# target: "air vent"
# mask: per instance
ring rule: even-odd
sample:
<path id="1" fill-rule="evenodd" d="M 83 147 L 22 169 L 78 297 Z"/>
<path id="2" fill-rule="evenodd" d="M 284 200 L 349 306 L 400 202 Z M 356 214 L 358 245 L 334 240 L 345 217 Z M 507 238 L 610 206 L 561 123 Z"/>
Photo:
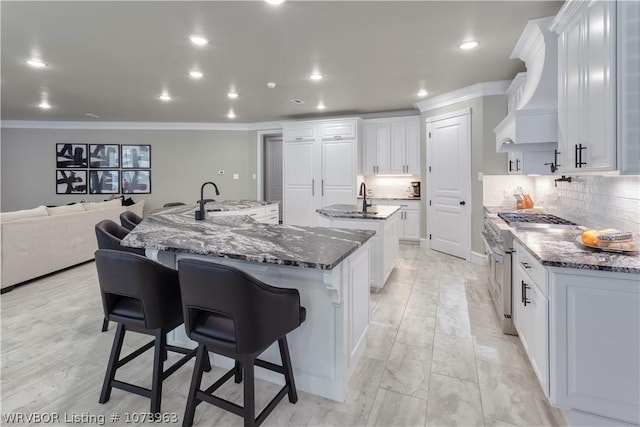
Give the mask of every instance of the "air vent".
<path id="1" fill-rule="evenodd" d="M 290 103 L 291 102 L 295 104 L 304 104 L 304 101 L 299 99 L 290 99 Z"/>

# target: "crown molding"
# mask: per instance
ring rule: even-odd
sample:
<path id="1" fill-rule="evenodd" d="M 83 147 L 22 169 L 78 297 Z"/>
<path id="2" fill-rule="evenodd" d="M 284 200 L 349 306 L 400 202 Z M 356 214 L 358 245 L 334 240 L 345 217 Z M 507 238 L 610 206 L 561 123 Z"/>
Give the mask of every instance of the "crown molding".
<path id="1" fill-rule="evenodd" d="M 414 106 L 423 112 L 465 101 L 476 98 L 485 96 L 502 95 L 506 95 L 506 91 L 512 80 L 502 80 L 504 81 L 483 82 L 440 95 L 415 103 Z"/>
<path id="2" fill-rule="evenodd" d="M 244 131 L 254 131 L 268 129 L 278 129 L 282 128 L 282 122 L 231 123 L 212 123 L 190 122 L 97 122 L 75 121 L 39 121 L 17 120 L 4 120 L 0 122 L 0 128 L 39 129 L 63 129 L 86 130 L 221 130 Z"/>
<path id="3" fill-rule="evenodd" d="M 569 0 L 564 3 L 549 26 L 549 30 L 559 34 L 564 30 L 573 18 L 575 16 L 584 8 L 592 6 L 593 1 L 575 0 Z"/>

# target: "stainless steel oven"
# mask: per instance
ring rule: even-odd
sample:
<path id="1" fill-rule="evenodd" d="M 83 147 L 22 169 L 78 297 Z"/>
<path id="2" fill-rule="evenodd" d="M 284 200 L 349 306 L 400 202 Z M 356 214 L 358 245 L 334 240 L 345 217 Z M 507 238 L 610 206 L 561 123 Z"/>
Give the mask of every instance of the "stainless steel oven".
<path id="1" fill-rule="evenodd" d="M 503 332 L 507 334 L 517 334 L 512 321 L 511 278 L 512 274 L 511 259 L 512 241 L 510 232 L 502 229 L 491 219 L 489 215 L 486 215 L 482 234 L 488 256 L 489 270 L 489 292 Z"/>

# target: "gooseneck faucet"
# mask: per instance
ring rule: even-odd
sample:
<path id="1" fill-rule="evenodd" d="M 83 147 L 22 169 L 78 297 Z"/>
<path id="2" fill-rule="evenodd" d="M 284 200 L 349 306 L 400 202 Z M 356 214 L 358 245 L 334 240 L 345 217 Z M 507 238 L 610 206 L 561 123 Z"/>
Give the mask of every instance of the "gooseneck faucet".
<path id="1" fill-rule="evenodd" d="M 371 203 L 367 203 L 366 196 L 366 185 L 363 181 L 360 186 L 359 193 L 359 195 L 363 197 L 363 201 L 362 210 L 363 212 L 367 212 L 367 207 L 369 207 L 373 205 Z"/>
<path id="2" fill-rule="evenodd" d="M 215 189 L 215 191 L 216 195 L 220 195 L 218 188 L 216 184 L 212 182 L 205 182 L 201 187 L 200 197 L 199 204 L 199 208 L 200 209 L 195 212 L 195 219 L 198 220 L 204 220 L 205 218 L 205 209 L 204 205 L 205 205 L 203 194 L 204 190 L 204 187 L 208 184 L 212 184 Z"/>

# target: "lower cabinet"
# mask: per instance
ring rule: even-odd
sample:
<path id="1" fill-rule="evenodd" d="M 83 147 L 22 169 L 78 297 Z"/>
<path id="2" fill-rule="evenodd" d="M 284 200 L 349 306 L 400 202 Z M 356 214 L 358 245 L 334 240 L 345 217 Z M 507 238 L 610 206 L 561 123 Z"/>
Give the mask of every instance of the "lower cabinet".
<path id="1" fill-rule="evenodd" d="M 545 395 L 549 398 L 549 341 L 548 337 L 549 329 L 549 300 L 546 294 L 548 288 L 547 283 L 547 269 L 539 263 L 516 241 L 514 245 L 515 254 L 512 260 L 513 264 L 513 298 L 512 302 L 513 310 L 512 314 L 515 327 L 532 366 Z M 537 277 L 535 281 L 532 277 Z"/>
<path id="2" fill-rule="evenodd" d="M 552 405 L 570 409 L 569 419 L 588 426 L 585 420 L 591 416 L 591 423 L 598 423 L 598 417 L 606 417 L 610 420 L 601 421 L 599 425 L 623 425 L 619 421 L 636 425 L 640 424 L 640 288 L 638 275 L 609 272 L 556 268 L 550 268 L 550 327 L 551 399 Z"/>
<path id="3" fill-rule="evenodd" d="M 514 241 L 513 272 L 513 320 L 520 339 L 543 390 L 552 405 L 567 410 L 571 425 L 640 425 L 640 276 L 636 274 L 542 266 L 518 241 Z"/>
<path id="4" fill-rule="evenodd" d="M 400 240 L 409 241 L 419 241 L 420 237 L 419 223 L 420 201 L 418 200 L 392 199 L 373 199 L 371 201 L 373 205 L 392 205 L 401 206 L 398 224 L 398 236 Z M 359 199 L 359 203 L 361 203 L 361 199 Z"/>

